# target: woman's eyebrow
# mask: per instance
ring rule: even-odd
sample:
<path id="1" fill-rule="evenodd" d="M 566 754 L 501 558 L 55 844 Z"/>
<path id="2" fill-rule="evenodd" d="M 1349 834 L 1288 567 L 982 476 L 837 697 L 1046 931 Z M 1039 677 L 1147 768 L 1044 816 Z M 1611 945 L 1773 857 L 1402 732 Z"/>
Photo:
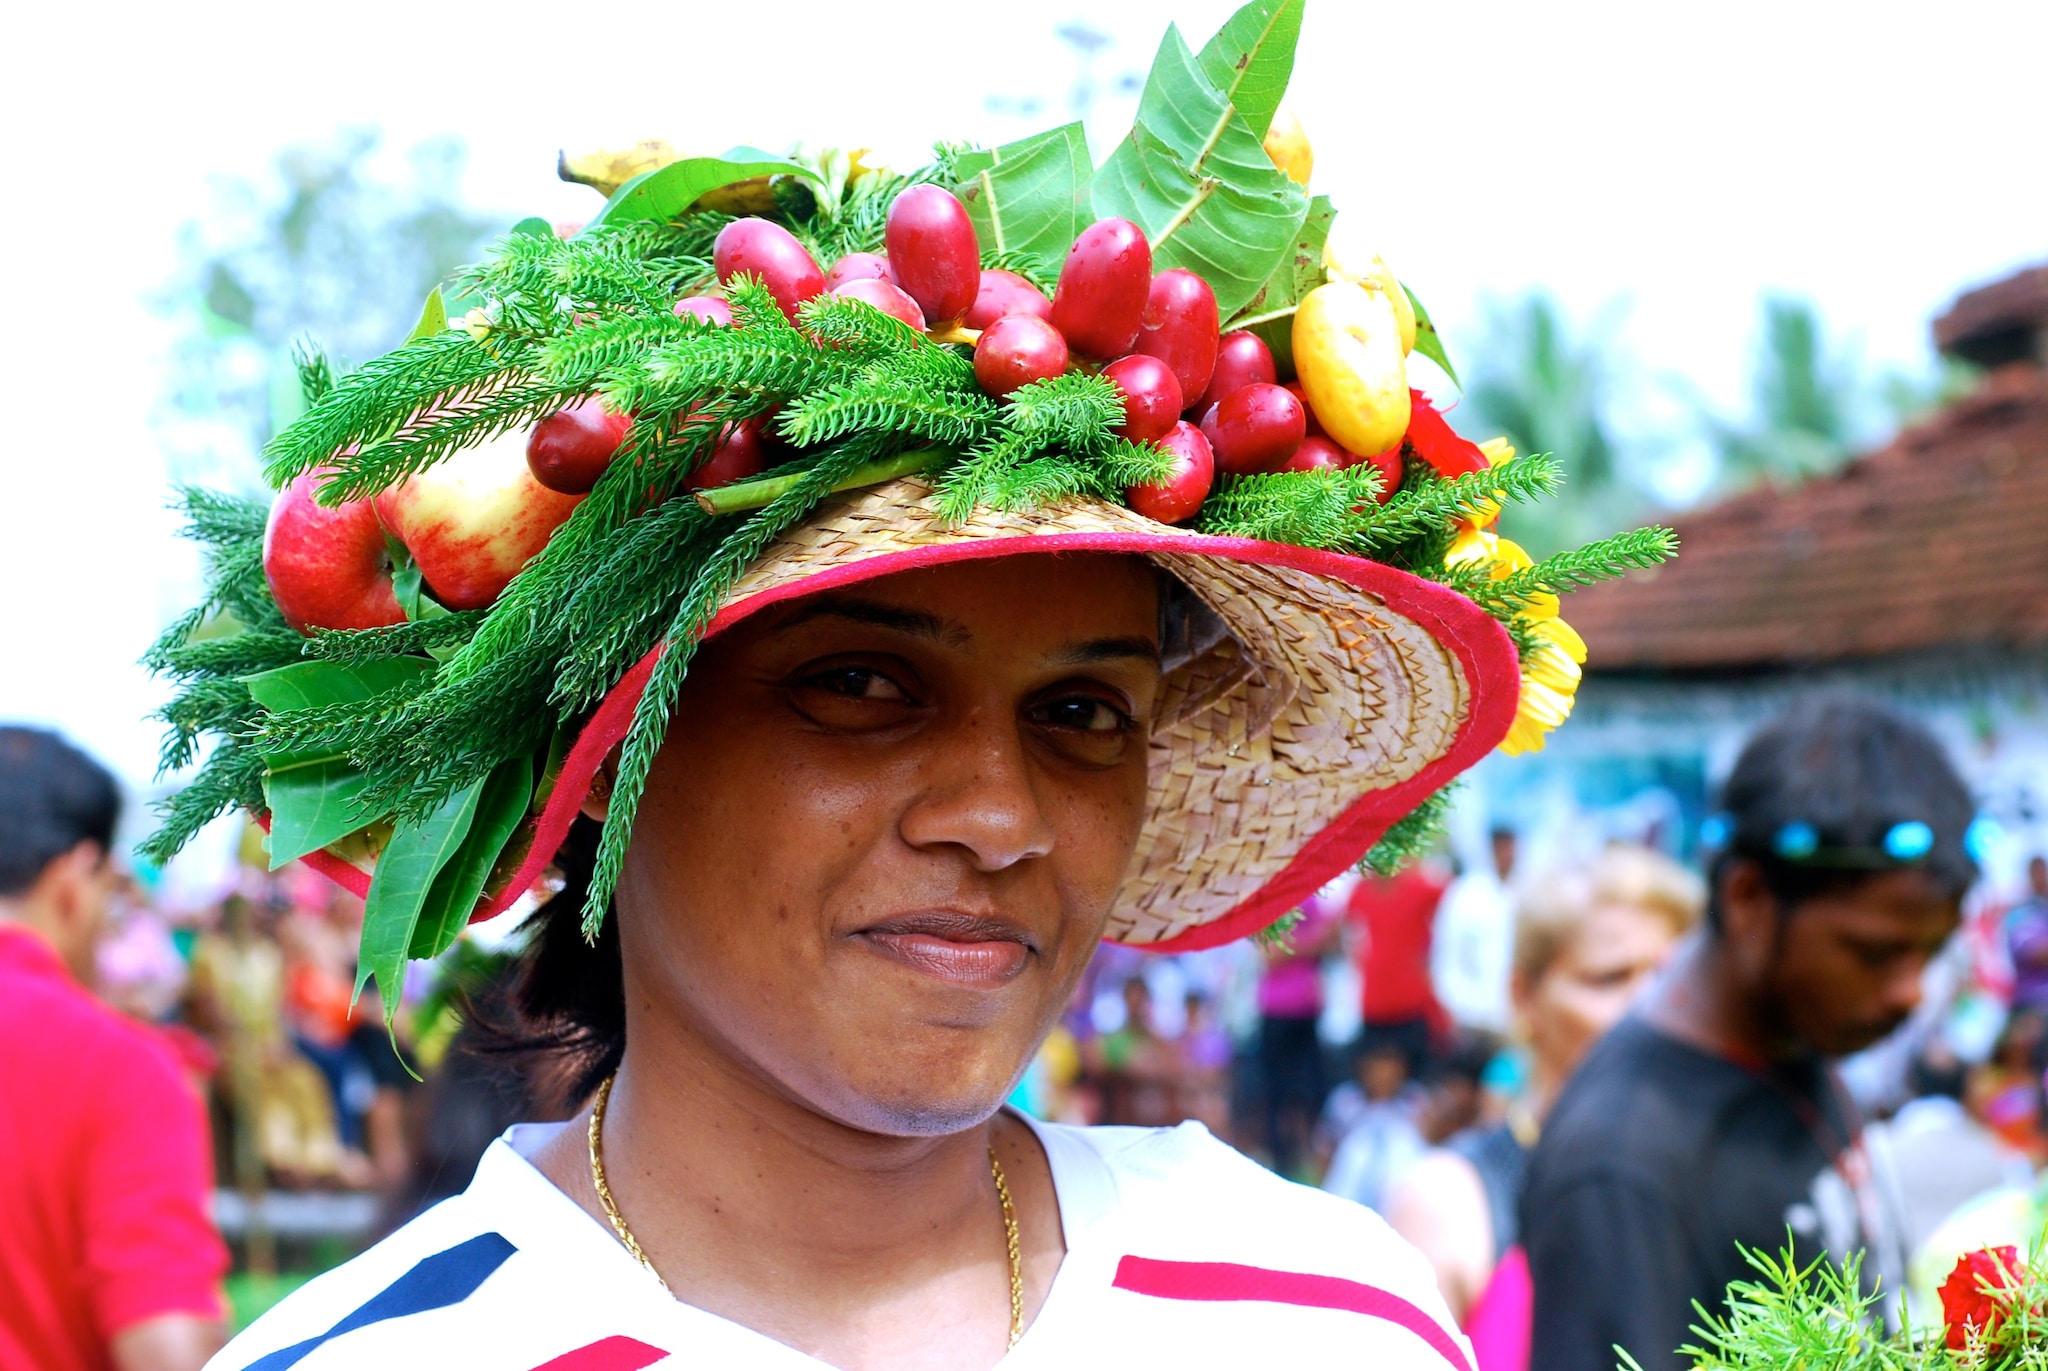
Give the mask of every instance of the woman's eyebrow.
<path id="1" fill-rule="evenodd" d="M 1159 645 L 1149 638 L 1132 636 L 1092 640 L 1063 647 L 1053 654 L 1051 659 L 1054 664 L 1064 666 L 1081 666 L 1116 660 L 1135 659 L 1157 666 L 1162 662 Z"/>
<path id="2" fill-rule="evenodd" d="M 936 642 L 957 645 L 971 641 L 972 636 L 965 627 L 930 612 L 861 599 L 821 596 L 812 597 L 779 625 L 775 631 L 782 632 L 818 618 L 838 618 L 861 624 L 885 628 Z"/>

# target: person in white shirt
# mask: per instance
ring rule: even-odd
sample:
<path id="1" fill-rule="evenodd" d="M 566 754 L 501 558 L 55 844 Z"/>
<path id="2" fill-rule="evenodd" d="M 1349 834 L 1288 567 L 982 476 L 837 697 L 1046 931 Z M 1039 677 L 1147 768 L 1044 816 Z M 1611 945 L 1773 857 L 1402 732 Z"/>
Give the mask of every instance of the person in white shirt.
<path id="1" fill-rule="evenodd" d="M 1513 902 L 1510 890 L 1518 843 L 1513 829 L 1495 828 L 1490 835 L 1490 866 L 1476 866 L 1457 877 L 1447 890 L 1439 906 L 1430 949 L 1431 975 L 1439 1002 L 1460 1027 L 1503 1036 L 1513 1023 L 1510 990 L 1513 937 Z"/>

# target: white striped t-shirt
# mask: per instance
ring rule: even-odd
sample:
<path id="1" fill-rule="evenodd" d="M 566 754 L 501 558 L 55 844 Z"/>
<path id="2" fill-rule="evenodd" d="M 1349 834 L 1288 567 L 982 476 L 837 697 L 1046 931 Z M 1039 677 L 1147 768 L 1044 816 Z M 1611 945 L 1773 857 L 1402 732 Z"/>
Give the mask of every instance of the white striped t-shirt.
<path id="1" fill-rule="evenodd" d="M 1000 1365 L 1006 1371 L 1074 1371 L 1078 1368 L 1371 1368 L 1375 1371 L 1471 1371 L 1471 1353 L 1442 1304 L 1427 1263 L 1371 1210 L 1274 1176 L 1190 1122 L 1173 1129 L 1077 1128 L 1032 1122 L 1050 1161 L 1068 1250 L 1041 1311 Z M 372 1367 L 382 1371 L 637 1371 L 642 1367 L 767 1371 L 819 1371 L 825 1364 L 749 1328 L 675 1300 L 591 1217 L 526 1161 L 560 1125 L 521 1125 L 491 1145 L 466 1192 L 428 1211 L 361 1256 L 307 1284 L 237 1337 L 209 1365 L 208 1371 L 320 1371 Z"/>

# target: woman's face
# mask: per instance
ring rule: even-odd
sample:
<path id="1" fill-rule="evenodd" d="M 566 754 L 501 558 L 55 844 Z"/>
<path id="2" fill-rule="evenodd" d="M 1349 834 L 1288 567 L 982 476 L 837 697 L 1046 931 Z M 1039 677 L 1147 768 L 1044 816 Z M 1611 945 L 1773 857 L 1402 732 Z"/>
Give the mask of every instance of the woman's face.
<path id="1" fill-rule="evenodd" d="M 1585 916 L 1550 966 L 1531 984 L 1517 986 L 1518 1006 L 1533 1054 L 1561 1078 L 1575 1068 L 1596 1040 L 1617 1024 L 1652 977 L 1668 960 L 1678 938 L 1668 918 L 1632 904 L 1598 904 Z"/>
<path id="2" fill-rule="evenodd" d="M 1157 586 L 1149 564 L 1131 557 L 1027 555 L 906 572 L 764 610 L 704 645 L 691 669 L 642 799 L 619 892 L 630 1042 L 689 1042 L 801 1106 L 856 1128 L 901 1136 L 957 1132 L 998 1108 L 1063 1005 L 1096 944 L 1130 861 L 1146 809 L 1148 732 L 1159 684 Z"/>

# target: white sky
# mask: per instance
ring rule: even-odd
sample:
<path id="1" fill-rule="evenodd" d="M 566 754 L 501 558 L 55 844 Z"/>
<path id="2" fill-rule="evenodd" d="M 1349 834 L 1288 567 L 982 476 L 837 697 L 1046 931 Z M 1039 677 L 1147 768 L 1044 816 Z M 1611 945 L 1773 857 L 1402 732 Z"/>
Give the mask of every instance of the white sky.
<path id="1" fill-rule="evenodd" d="M 346 6 L 192 4 L 151 7 L 38 6 L 15 13 L 0 99 L 12 150 L 0 242 L 17 281 L 0 355 L 15 383 L 0 552 L 0 718 L 57 724 L 138 782 L 150 772 L 157 729 L 140 718 L 163 697 L 133 661 L 193 592 L 194 562 L 170 536 L 162 465 L 149 428 L 165 333 L 142 299 L 172 270 L 176 227 L 206 208 L 209 176 L 261 174 L 279 148 L 351 125 L 381 124 L 389 147 L 454 132 L 472 148 L 468 198 L 509 212 L 581 219 L 596 199 L 553 178 L 554 152 L 660 135 L 697 149 L 809 139 L 917 152 L 939 136 L 996 141 L 1057 123 L 1076 68 L 1053 27 L 1081 15 L 1116 38 L 1099 72 L 1143 71 L 1169 18 L 1198 46 L 1233 7 L 1222 0 L 803 4 L 790 0 L 454 4 L 371 0 Z M 1317 146 L 1316 187 L 1371 225 L 1386 257 L 1433 307 L 1456 356 L 1479 298 L 1546 286 L 1581 320 L 1620 300 L 1636 422 L 1654 422 L 1681 376 L 1727 409 L 1740 408 L 1761 290 L 1810 295 L 1873 364 L 1925 368 L 1927 322 L 1958 289 L 2048 257 L 2047 3 L 1372 4 L 1311 0 L 1293 99 Z M 1097 109 L 1096 153 L 1127 124 L 1130 98 Z M 982 95 L 1048 100 L 1029 118 L 990 112 Z"/>

